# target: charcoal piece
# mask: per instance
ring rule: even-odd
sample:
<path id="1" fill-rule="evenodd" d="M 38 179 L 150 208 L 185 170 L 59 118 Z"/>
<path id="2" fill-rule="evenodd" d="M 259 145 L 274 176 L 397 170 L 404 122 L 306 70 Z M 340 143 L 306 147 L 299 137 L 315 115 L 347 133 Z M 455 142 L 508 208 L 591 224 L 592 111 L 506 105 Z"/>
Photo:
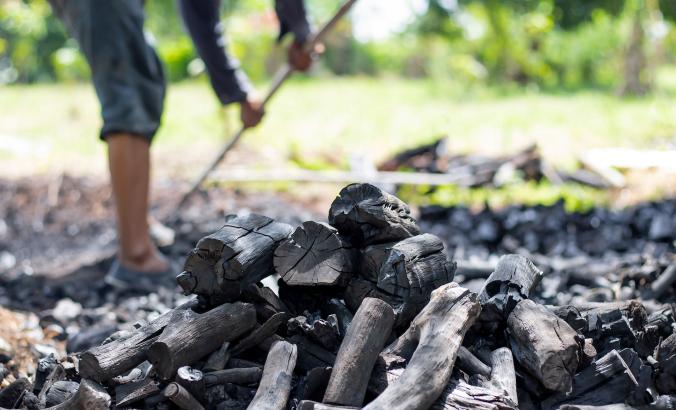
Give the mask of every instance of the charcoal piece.
<path id="1" fill-rule="evenodd" d="M 350 325 L 353 318 L 353 314 L 344 303 L 340 300 L 336 298 L 331 298 L 328 302 L 324 307 L 325 314 L 330 315 L 335 315 L 337 319 L 338 323 L 339 330 L 339 334 L 341 338 L 345 336 L 346 332 Z"/>
<path id="2" fill-rule="evenodd" d="M 148 359 L 152 363 L 157 374 L 163 381 L 171 378 L 179 367 L 192 364 L 217 349 L 226 341 L 232 341 L 251 329 L 255 324 L 255 308 L 250 304 L 238 302 L 230 304 L 224 304 L 202 314 L 198 314 L 191 310 L 184 310 L 175 312 L 163 332 L 152 344 L 147 352 Z"/>
<path id="3" fill-rule="evenodd" d="M 378 355 L 387 341 L 394 323 L 394 313 L 391 307 L 386 302 L 373 298 L 366 298 L 357 311 L 338 352 L 328 385 L 323 399 L 324 403 L 349 406 L 361 406 L 365 396 L 368 382 Z"/>
<path id="4" fill-rule="evenodd" d="M 401 240 L 421 233 L 410 213 L 410 208 L 398 198 L 372 185 L 363 183 L 349 185 L 342 189 L 332 204 L 329 213 L 329 223 L 338 229 L 341 234 L 349 238 L 351 243 L 357 246 L 364 246 L 374 244 Z"/>
<path id="5" fill-rule="evenodd" d="M 489 384 L 496 390 L 505 394 L 509 400 L 514 406 L 518 406 L 517 387 L 513 355 L 509 348 L 504 347 L 494 350 L 491 354 L 491 364 L 492 365 Z"/>
<path id="6" fill-rule="evenodd" d="M 297 410 L 358 410 L 358 407 L 345 406 L 333 405 L 315 402 L 310 400 L 303 400 L 298 404 Z"/>
<path id="7" fill-rule="evenodd" d="M 177 383 L 173 382 L 166 387 L 163 393 L 164 397 L 170 400 L 178 407 L 183 410 L 204 410 L 204 408 L 198 400 L 186 389 Z"/>
<path id="8" fill-rule="evenodd" d="M 275 333 L 281 325 L 287 321 L 288 317 L 287 313 L 280 312 L 274 315 L 262 325 L 256 328 L 247 336 L 241 340 L 232 348 L 231 353 L 233 356 L 237 356 L 251 348 L 256 346 Z"/>
<path id="9" fill-rule="evenodd" d="M 105 324 L 81 330 L 73 335 L 69 335 L 66 347 L 66 351 L 69 353 L 80 352 L 87 350 L 102 343 L 109 336 L 118 330 L 117 325 L 111 324 Z"/>
<path id="10" fill-rule="evenodd" d="M 658 276 L 656 280 L 651 283 L 649 291 L 646 293 L 645 298 L 648 299 L 659 299 L 662 295 L 670 290 L 673 290 L 674 286 L 673 286 L 676 282 L 676 263 L 672 263 Z"/>
<path id="11" fill-rule="evenodd" d="M 274 253 L 274 266 L 276 271 L 285 283 L 291 286 L 344 286 L 352 276 L 355 253 L 349 243 L 340 237 L 337 230 L 329 225 L 312 221 L 307 221 L 300 225 L 289 238 L 281 242 Z"/>
<path id="12" fill-rule="evenodd" d="M 230 346 L 230 342 L 227 341 L 222 344 L 220 348 L 212 353 L 208 358 L 203 368 L 204 372 L 208 372 L 222 370 L 225 368 L 226 364 L 230 358 L 231 354 L 229 350 Z"/>
<path id="13" fill-rule="evenodd" d="M 263 215 L 251 214 L 243 217 L 228 217 L 224 226 L 214 233 L 201 239 L 187 257 L 183 272 L 176 279 L 186 294 L 197 294 L 211 305 L 216 305 L 237 300 L 246 287 L 274 273 L 273 260 L 274 249 L 291 234 L 292 229 L 289 225 L 277 222 Z"/>
<path id="14" fill-rule="evenodd" d="M 307 400 L 320 401 L 323 399 L 332 371 L 332 367 L 321 367 L 309 370 L 298 388 L 300 400 Z"/>
<path id="15" fill-rule="evenodd" d="M 71 397 L 78 391 L 79 385 L 77 382 L 63 380 L 56 382 L 51 386 L 47 392 L 46 397 L 46 406 L 51 407 L 63 403 Z"/>
<path id="16" fill-rule="evenodd" d="M 484 363 L 465 347 L 461 346 L 458 351 L 457 360 L 457 364 L 459 368 L 470 375 L 481 375 L 485 377 L 490 378 L 491 372 L 491 368 Z"/>
<path id="17" fill-rule="evenodd" d="M 33 385 L 33 391 L 35 394 L 39 394 L 47 379 L 54 369 L 58 364 L 56 357 L 52 354 L 51 354 L 39 360 L 38 363 L 35 376 L 35 381 Z M 0 376 L 0 383 L 4 377 Z"/>
<path id="18" fill-rule="evenodd" d="M 4 408 L 11 409 L 18 408 L 22 402 L 25 393 L 31 390 L 31 384 L 29 380 L 25 378 L 19 378 L 10 384 L 5 388 L 0 390 L 0 408 Z"/>
<path id="19" fill-rule="evenodd" d="M 136 381 L 120 385 L 115 387 L 116 406 L 122 408 L 160 393 L 160 389 L 158 383 L 150 377 L 146 377 L 146 378 Z"/>
<path id="20" fill-rule="evenodd" d="M 546 388 L 557 391 L 568 391 L 570 387 L 579 362 L 580 347 L 577 333 L 564 321 L 556 316 L 543 306 L 527 299 L 518 303 L 509 316 L 507 323 L 510 343 L 512 351 L 516 360 L 543 384 Z"/>
<path id="21" fill-rule="evenodd" d="M 306 316 L 300 316 L 290 319 L 287 323 L 288 334 L 302 333 L 307 336 L 327 349 L 335 352 L 339 345 L 339 337 L 340 331 L 338 327 L 338 321 L 335 315 L 329 315 L 326 320 L 323 319 L 311 320 L 311 324 Z"/>
<path id="22" fill-rule="evenodd" d="M 333 367 L 336 357 L 333 353 L 325 349 L 321 346 L 313 342 L 307 337 L 300 335 L 294 335 L 288 338 L 288 342 L 296 345 L 298 349 L 297 369 L 301 371 L 308 371 L 314 368 L 321 367 Z"/>
<path id="23" fill-rule="evenodd" d="M 134 368 L 145 360 L 147 350 L 157 338 L 176 312 L 189 309 L 195 305 L 196 301 L 190 301 L 162 315 L 155 320 L 136 330 L 126 337 L 93 348 L 79 355 L 79 371 L 82 376 L 100 382 L 107 381 Z"/>
<path id="24" fill-rule="evenodd" d="M 252 401 L 247 408 L 251 410 L 282 410 L 286 408 L 287 403 L 291 388 L 292 375 L 295 367 L 298 351 L 296 346 L 287 342 L 281 341 L 273 344 L 268 354 L 260 383 L 255 395 Z"/>
<path id="25" fill-rule="evenodd" d="M 347 307 L 352 311 L 356 312 L 364 299 L 368 297 L 377 298 L 387 302 L 393 309 L 396 315 L 395 324 L 397 328 L 407 326 L 420 310 L 422 310 L 426 303 L 425 301 L 408 300 L 392 295 L 386 293 L 378 289 L 375 283 L 359 278 L 353 278 L 348 285 L 345 290 L 344 296 Z"/>
<path id="26" fill-rule="evenodd" d="M 656 358 L 658 362 L 658 373 L 656 379 L 656 385 L 661 394 L 676 394 L 676 333 L 673 333 L 663 341 L 659 346 Z"/>
<path id="27" fill-rule="evenodd" d="M 186 389 L 201 402 L 205 396 L 206 392 L 206 386 L 204 374 L 198 369 L 187 366 L 178 367 L 174 381 Z"/>
<path id="28" fill-rule="evenodd" d="M 460 380 L 451 380 L 443 390 L 439 398 L 435 401 L 431 407 L 432 410 L 515 410 L 516 408 L 506 395 L 498 393 L 494 390 L 468 384 Z"/>
<path id="29" fill-rule="evenodd" d="M 524 256 L 513 254 L 501 256 L 494 272 L 487 279 L 479 296 L 482 306 L 482 315 L 481 320 L 492 321 L 504 319 L 508 317 L 514 307 L 521 301 L 529 298 L 530 294 L 542 278 L 543 272 L 535 267 L 531 261 Z"/>
<path id="30" fill-rule="evenodd" d="M 395 380 L 374 400 L 364 408 L 368 410 L 400 408 L 426 408 L 436 401 L 449 381 L 458 350 L 467 331 L 480 313 L 481 308 L 476 295 L 454 283 L 449 283 L 433 291 L 430 301 L 416 317 L 409 328 L 391 345 L 384 350 L 380 357 L 395 356 L 408 360 L 408 364 L 402 374 Z"/>
<path id="31" fill-rule="evenodd" d="M 262 376 L 263 369 L 260 367 L 249 367 L 245 368 L 235 368 L 211 372 L 204 375 L 204 380 L 207 387 L 229 383 L 241 385 L 247 385 L 257 383 L 259 382 Z"/>
<path id="32" fill-rule="evenodd" d="M 77 392 L 64 402 L 55 406 L 49 408 L 49 410 L 107 410 L 110 408 L 111 398 L 109 394 L 98 384 L 90 380 L 85 379 L 81 382 Z"/>

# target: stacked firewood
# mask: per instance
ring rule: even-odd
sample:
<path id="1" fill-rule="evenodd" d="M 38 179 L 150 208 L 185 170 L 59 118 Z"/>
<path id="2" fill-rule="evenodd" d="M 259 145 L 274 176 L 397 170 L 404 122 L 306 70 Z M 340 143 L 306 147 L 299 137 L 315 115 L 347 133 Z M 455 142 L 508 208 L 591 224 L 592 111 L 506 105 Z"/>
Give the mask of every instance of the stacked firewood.
<path id="1" fill-rule="evenodd" d="M 405 202 L 369 184 L 352 184 L 343 189 L 330 207 L 328 224 L 308 221 L 295 228 L 257 214 L 227 217 L 224 227 L 200 240 L 185 261 L 184 272 L 176 279 L 185 293 L 196 297 L 153 320 L 113 334 L 103 344 L 58 362 L 51 357 L 40 362 L 34 385 L 24 378 L 0 391 L 0 408 L 101 409 L 115 408 L 182 409 L 441 409 L 582 409 L 613 404 L 616 409 L 644 407 L 671 408 L 676 404 L 676 339 L 673 305 L 658 303 L 659 298 L 676 280 L 676 262 L 652 282 L 660 293 L 646 293 L 645 301 L 634 300 L 554 306 L 539 303 L 536 290 L 544 273 L 523 255 L 505 254 L 477 293 L 453 282 L 456 264 L 448 259 L 443 243 L 436 235 L 421 233 Z M 276 273 L 280 279 L 274 289 L 260 283 Z"/>

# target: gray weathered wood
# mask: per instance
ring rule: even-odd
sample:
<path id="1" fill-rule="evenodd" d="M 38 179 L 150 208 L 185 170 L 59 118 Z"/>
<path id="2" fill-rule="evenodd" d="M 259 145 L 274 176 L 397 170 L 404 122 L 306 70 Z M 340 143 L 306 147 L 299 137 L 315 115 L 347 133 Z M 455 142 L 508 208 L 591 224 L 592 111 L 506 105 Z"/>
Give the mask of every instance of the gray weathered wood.
<path id="1" fill-rule="evenodd" d="M 368 382 L 376 360 L 387 340 L 394 324 L 394 313 L 389 305 L 384 301 L 373 298 L 366 298 L 357 311 L 339 349 L 323 401 L 323 403 L 350 406 L 361 406 L 365 396 Z"/>
<path id="2" fill-rule="evenodd" d="M 348 237 L 353 245 L 360 246 L 395 241 L 419 234 L 420 231 L 415 221 L 410 214 L 410 208 L 398 198 L 370 184 L 351 184 L 342 189 L 332 204 L 329 213 L 329 223 L 338 229 L 340 233 Z"/>
<path id="3" fill-rule="evenodd" d="M 274 273 L 273 260 L 274 251 L 281 241 L 287 238 L 292 233 L 292 227 L 286 224 L 277 222 L 265 216 L 255 214 L 239 217 L 229 216 L 224 226 L 216 232 L 201 239 L 194 250 L 186 258 L 184 272 L 176 278 L 186 294 L 197 294 L 214 306 L 221 303 L 235 301 L 246 287 Z"/>
<path id="4" fill-rule="evenodd" d="M 296 364 L 297 354 L 297 350 L 296 346 L 284 341 L 280 341 L 273 344 L 268 354 L 260 384 L 258 389 L 254 398 L 247 408 L 250 410 L 285 410 L 291 387 L 292 375 Z"/>
<path id="5" fill-rule="evenodd" d="M 170 400 L 178 407 L 183 410 L 204 410 L 204 408 L 198 400 L 194 398 L 190 392 L 176 382 L 171 382 L 165 389 L 163 393 L 166 398 Z"/>
<path id="6" fill-rule="evenodd" d="M 410 360 L 401 376 L 391 384 L 373 401 L 364 408 L 370 410 L 390 410 L 394 408 L 426 409 L 438 398 L 449 380 L 458 351 L 467 330 L 474 322 L 481 310 L 477 295 L 451 282 L 433 291 L 430 302 L 416 317 L 407 331 L 383 352 L 383 355 L 398 356 Z"/>
<path id="7" fill-rule="evenodd" d="M 219 349 L 213 352 L 208 358 L 202 370 L 206 372 L 210 372 L 214 371 L 223 370 L 230 357 L 229 346 L 230 348 L 230 342 L 224 342 Z"/>
<path id="8" fill-rule="evenodd" d="M 198 314 L 190 310 L 175 312 L 170 321 L 162 333 L 150 347 L 147 353 L 149 360 L 153 365 L 158 376 L 164 380 L 170 379 L 179 367 L 192 364 L 217 349 L 226 341 L 232 341 L 251 329 L 256 323 L 255 310 L 252 304 L 238 303 L 224 304 L 202 314 Z"/>
<path id="9" fill-rule="evenodd" d="M 189 309 L 196 305 L 196 301 L 192 300 L 171 311 L 167 312 L 151 322 L 134 331 L 127 337 L 118 339 L 100 346 L 95 347 L 79 355 L 79 372 L 83 377 L 102 382 L 109 380 L 136 367 L 146 359 L 146 352 L 170 321 L 175 312 Z"/>
<path id="10" fill-rule="evenodd" d="M 491 367 L 490 383 L 497 391 L 504 392 L 510 401 L 516 406 L 518 406 L 517 388 L 516 381 L 516 375 L 514 365 L 514 361 L 511 350 L 508 348 L 505 347 L 494 350 L 491 354 Z"/>
<path id="11" fill-rule="evenodd" d="M 468 384 L 463 381 L 457 380 L 452 380 L 443 390 L 439 398 L 431 407 L 432 410 L 514 410 L 516 408 L 506 395 L 500 394 L 494 390 Z"/>
<path id="12" fill-rule="evenodd" d="M 573 376 L 579 364 L 580 347 L 577 333 L 564 321 L 556 316 L 546 308 L 530 300 L 523 300 L 517 304 L 509 316 L 507 323 L 511 348 L 516 360 L 535 377 L 548 389 L 558 391 L 567 391 L 571 388 Z"/>
<path id="13" fill-rule="evenodd" d="M 335 228 L 327 224 L 312 221 L 308 221 L 301 224 L 288 239 L 282 241 L 275 251 L 273 260 L 275 269 L 285 283 L 292 286 L 342 286 L 346 284 L 353 274 L 355 252 L 349 243 L 340 236 Z"/>

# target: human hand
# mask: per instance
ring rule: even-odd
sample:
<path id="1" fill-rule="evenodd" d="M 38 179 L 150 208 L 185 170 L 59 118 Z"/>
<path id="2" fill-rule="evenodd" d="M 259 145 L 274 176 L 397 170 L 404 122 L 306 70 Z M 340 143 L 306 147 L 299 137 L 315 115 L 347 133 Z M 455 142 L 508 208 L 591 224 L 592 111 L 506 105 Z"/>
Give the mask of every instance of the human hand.
<path id="1" fill-rule="evenodd" d="M 262 102 L 260 100 L 250 97 L 246 97 L 248 98 L 240 103 L 240 117 L 244 128 L 249 128 L 254 127 L 260 123 L 264 115 L 264 110 L 262 106 Z"/>
<path id="2" fill-rule="evenodd" d="M 322 54 L 324 50 L 324 45 L 320 43 L 315 45 L 314 50 L 310 51 L 306 50 L 302 43 L 293 40 L 288 49 L 288 64 L 295 70 L 305 72 L 310 68 L 314 59 L 314 55 Z"/>

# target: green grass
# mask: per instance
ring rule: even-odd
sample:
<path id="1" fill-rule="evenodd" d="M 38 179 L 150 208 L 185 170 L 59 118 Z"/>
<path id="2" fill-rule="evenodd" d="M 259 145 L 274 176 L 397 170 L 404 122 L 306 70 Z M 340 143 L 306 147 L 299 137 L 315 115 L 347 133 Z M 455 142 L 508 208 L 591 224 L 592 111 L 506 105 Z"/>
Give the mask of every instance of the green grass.
<path id="1" fill-rule="evenodd" d="M 488 153 L 511 152 L 532 142 L 538 142 L 547 158 L 563 166 L 572 166 L 577 153 L 590 148 L 610 146 L 659 147 L 672 143 L 676 134 L 676 69 L 663 71 L 659 91 L 647 98 L 621 99 L 607 92 L 588 91 L 565 94 L 544 94 L 526 91 L 503 93 L 488 88 L 464 92 L 455 84 L 440 84 L 425 80 L 404 80 L 396 78 L 354 78 L 298 79 L 286 84 L 270 105 L 264 124 L 246 135 L 243 146 L 231 161 L 250 163 L 254 157 L 261 166 L 284 166 L 289 155 L 306 156 L 309 163 L 323 163 L 326 156 L 344 164 L 351 153 L 361 153 L 377 161 L 402 148 L 424 142 L 443 134 L 450 135 L 450 147 L 455 152 L 478 151 Z M 0 172 L 28 173 L 60 171 L 101 173 L 105 172 L 104 147 L 96 138 L 100 122 L 98 103 L 90 86 L 85 84 L 57 85 L 14 86 L 0 88 Z M 224 111 L 217 103 L 205 80 L 170 85 L 163 124 L 154 148 L 156 170 L 187 176 L 195 175 L 237 123 L 235 109 Z"/>

